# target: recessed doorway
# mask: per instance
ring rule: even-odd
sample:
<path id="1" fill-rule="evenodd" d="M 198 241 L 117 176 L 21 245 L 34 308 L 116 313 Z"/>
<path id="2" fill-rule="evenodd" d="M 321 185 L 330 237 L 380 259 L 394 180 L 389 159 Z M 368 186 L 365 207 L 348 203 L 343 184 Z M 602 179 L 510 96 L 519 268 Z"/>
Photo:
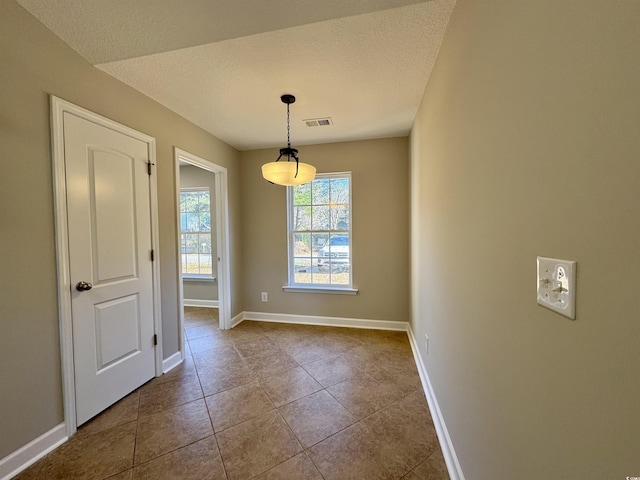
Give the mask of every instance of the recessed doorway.
<path id="1" fill-rule="evenodd" d="M 184 359 L 184 305 L 203 307 L 218 308 L 219 329 L 224 330 L 231 327 L 228 222 L 227 169 L 197 156 L 176 148 L 174 157 L 176 177 L 176 201 L 178 246 L 179 302 L 180 349 Z"/>

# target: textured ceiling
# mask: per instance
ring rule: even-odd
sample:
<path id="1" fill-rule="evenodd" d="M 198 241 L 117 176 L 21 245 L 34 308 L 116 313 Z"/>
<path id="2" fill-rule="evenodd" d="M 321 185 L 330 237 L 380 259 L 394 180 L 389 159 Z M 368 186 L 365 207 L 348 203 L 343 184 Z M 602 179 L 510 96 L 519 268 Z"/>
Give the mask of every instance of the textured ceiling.
<path id="1" fill-rule="evenodd" d="M 278 98 L 284 93 L 293 93 L 298 99 L 291 107 L 291 133 L 293 145 L 310 144 L 405 135 L 410 129 L 441 42 L 455 0 L 418 1 L 414 0 L 276 0 L 184 0 L 180 1 L 160 0 L 16 0 L 91 63 L 181 115 L 240 150 L 280 146 L 286 144 L 286 108 Z M 334 125 L 326 127 L 307 127 L 301 120 L 331 116 Z"/>

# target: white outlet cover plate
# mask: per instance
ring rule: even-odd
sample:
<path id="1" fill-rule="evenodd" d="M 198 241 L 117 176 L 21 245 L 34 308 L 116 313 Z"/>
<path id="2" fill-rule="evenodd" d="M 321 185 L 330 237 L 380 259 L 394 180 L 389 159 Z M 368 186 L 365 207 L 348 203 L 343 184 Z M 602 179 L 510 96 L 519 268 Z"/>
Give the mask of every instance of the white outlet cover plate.
<path id="1" fill-rule="evenodd" d="M 575 319 L 576 261 L 571 261 L 539 256 L 537 259 L 537 303 L 543 306 L 559 313 L 571 319 Z"/>

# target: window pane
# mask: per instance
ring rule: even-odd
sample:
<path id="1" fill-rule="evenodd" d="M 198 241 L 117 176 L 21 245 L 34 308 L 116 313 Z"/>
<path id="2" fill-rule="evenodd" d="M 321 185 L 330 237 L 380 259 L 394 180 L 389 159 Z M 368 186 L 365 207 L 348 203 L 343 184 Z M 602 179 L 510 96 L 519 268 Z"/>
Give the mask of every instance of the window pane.
<path id="1" fill-rule="evenodd" d="M 308 234 L 294 234 L 294 257 L 311 257 L 311 235 L 307 233 Z"/>
<path id="2" fill-rule="evenodd" d="M 199 272 L 197 273 L 204 274 L 212 274 L 212 254 L 199 254 Z"/>
<path id="3" fill-rule="evenodd" d="M 311 206 L 295 206 L 294 208 L 293 231 L 303 231 L 311 229 Z"/>
<path id="4" fill-rule="evenodd" d="M 332 205 L 330 208 L 330 230 L 350 230 L 349 217 L 349 209 L 348 205 Z"/>
<path id="5" fill-rule="evenodd" d="M 324 255 L 323 247 L 326 246 L 329 239 L 329 233 L 313 233 L 312 236 L 312 248 L 313 256 L 316 257 Z"/>
<path id="6" fill-rule="evenodd" d="M 196 213 L 187 213 L 186 216 L 186 221 L 187 225 L 186 226 L 185 231 L 193 232 L 197 232 L 199 223 L 198 214 Z"/>
<path id="7" fill-rule="evenodd" d="M 209 234 L 199 234 L 198 237 L 199 244 L 199 248 L 198 249 L 199 253 L 211 253 L 211 235 Z"/>
<path id="8" fill-rule="evenodd" d="M 321 179 L 319 180 L 314 180 L 312 183 L 312 203 L 315 205 L 325 205 L 329 204 L 330 196 L 330 179 Z"/>
<path id="9" fill-rule="evenodd" d="M 183 253 L 198 253 L 198 234 L 183 234 L 184 241 L 183 246 Z"/>
<path id="10" fill-rule="evenodd" d="M 311 259 L 304 259 L 296 258 L 294 261 L 294 281 L 297 283 L 311 283 L 311 278 L 312 274 L 311 272 L 312 268 Z"/>
<path id="11" fill-rule="evenodd" d="M 307 184 L 300 185 L 293 187 L 293 205 L 311 205 L 311 183 L 305 183 Z"/>
<path id="12" fill-rule="evenodd" d="M 198 202 L 198 194 L 195 192 L 185 192 L 184 196 L 185 202 L 185 204 L 184 211 L 188 212 L 192 212 L 196 211 Z"/>
<path id="13" fill-rule="evenodd" d="M 341 264 L 335 264 L 331 266 L 330 272 L 331 279 L 329 283 L 339 285 L 349 285 L 349 273 L 350 267 L 349 263 L 343 263 Z"/>
<path id="14" fill-rule="evenodd" d="M 210 212 L 208 211 L 201 212 L 198 214 L 199 222 L 198 230 L 207 232 L 211 231 L 211 225 Z"/>
<path id="15" fill-rule="evenodd" d="M 339 203 L 348 204 L 349 202 L 349 180 L 346 178 L 339 178 L 335 179 L 331 179 L 331 204 Z"/>
<path id="16" fill-rule="evenodd" d="M 313 206 L 312 209 L 312 230 L 330 230 L 331 226 L 330 211 L 330 206 Z"/>

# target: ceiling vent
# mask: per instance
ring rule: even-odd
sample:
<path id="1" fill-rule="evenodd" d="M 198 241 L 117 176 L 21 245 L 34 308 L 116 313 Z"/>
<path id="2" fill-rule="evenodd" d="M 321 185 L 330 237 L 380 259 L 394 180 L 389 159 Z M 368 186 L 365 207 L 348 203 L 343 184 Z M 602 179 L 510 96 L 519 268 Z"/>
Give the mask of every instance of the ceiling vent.
<path id="1" fill-rule="evenodd" d="M 307 127 L 331 126 L 333 123 L 330 117 L 327 117 L 323 118 L 307 119 L 303 120 Z"/>

